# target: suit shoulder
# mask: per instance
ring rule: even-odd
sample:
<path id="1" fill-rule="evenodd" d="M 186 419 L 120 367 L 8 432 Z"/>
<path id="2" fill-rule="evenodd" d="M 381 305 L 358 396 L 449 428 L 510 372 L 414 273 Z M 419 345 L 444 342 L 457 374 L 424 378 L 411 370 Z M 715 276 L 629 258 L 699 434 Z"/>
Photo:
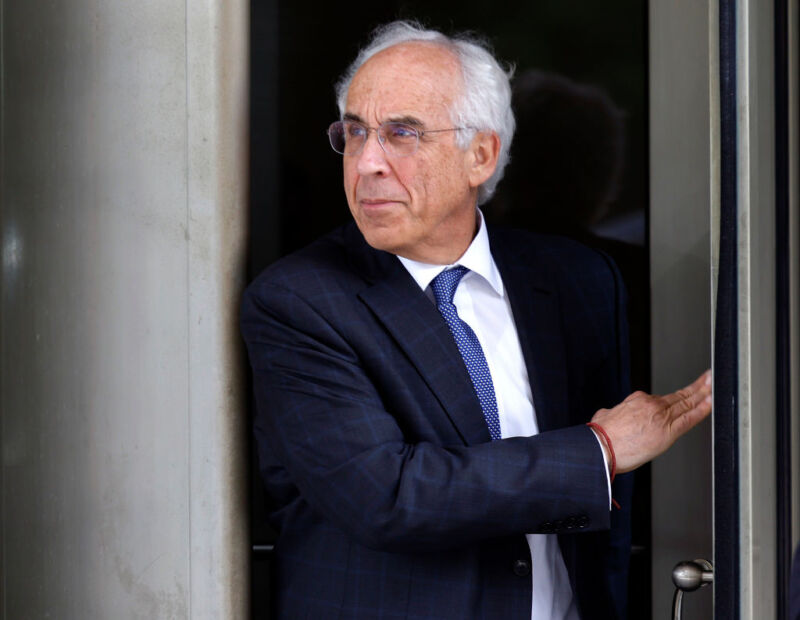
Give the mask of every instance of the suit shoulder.
<path id="1" fill-rule="evenodd" d="M 560 273 L 568 273 L 574 276 L 581 274 L 590 274 L 596 277 L 606 276 L 618 280 L 618 271 L 612 258 L 601 250 L 587 246 L 580 242 L 566 237 L 507 228 L 498 228 L 491 232 L 493 253 L 499 252 L 505 255 L 507 259 L 517 263 L 521 262 L 548 270 L 551 274 Z"/>
<path id="2" fill-rule="evenodd" d="M 305 247 L 279 259 L 264 269 L 248 286 L 245 295 L 258 295 L 271 288 L 287 290 L 300 294 L 309 293 L 334 286 L 343 284 L 349 279 L 357 279 L 349 263 L 346 238 L 347 226 L 335 230 Z"/>

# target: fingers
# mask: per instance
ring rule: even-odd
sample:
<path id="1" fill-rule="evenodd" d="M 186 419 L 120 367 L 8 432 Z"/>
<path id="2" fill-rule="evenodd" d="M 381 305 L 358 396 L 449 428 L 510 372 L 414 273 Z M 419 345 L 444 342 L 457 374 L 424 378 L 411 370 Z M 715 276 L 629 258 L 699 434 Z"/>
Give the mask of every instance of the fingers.
<path id="1" fill-rule="evenodd" d="M 670 428 L 674 435 L 675 439 L 688 431 L 706 417 L 711 412 L 711 378 L 710 371 L 706 371 L 690 385 L 683 389 L 661 398 L 669 404 L 666 413 Z"/>
<path id="2" fill-rule="evenodd" d="M 702 389 L 699 391 L 687 394 L 684 398 L 666 407 L 665 412 L 668 419 L 672 420 L 678 417 L 686 414 L 697 407 L 702 406 L 704 402 L 708 400 L 710 405 L 710 389 Z"/>
<path id="3" fill-rule="evenodd" d="M 711 395 L 707 395 L 697 402 L 694 406 L 682 413 L 674 417 L 672 421 L 672 429 L 676 438 L 687 432 L 709 415 L 712 409 Z"/>
<path id="4" fill-rule="evenodd" d="M 696 379 L 693 383 L 686 387 L 670 394 L 660 397 L 665 401 L 667 406 L 671 406 L 679 402 L 688 400 L 693 401 L 699 394 L 701 399 L 711 393 L 711 373 L 709 369 Z"/>
<path id="5" fill-rule="evenodd" d="M 711 410 L 711 372 L 705 372 L 687 387 L 665 396 L 652 396 L 643 392 L 636 392 L 628 396 L 622 403 L 610 409 L 598 411 L 592 419 L 605 427 L 615 447 L 618 472 L 629 471 L 652 459 L 665 451 L 681 436 L 707 417 Z"/>
<path id="6" fill-rule="evenodd" d="M 711 389 L 711 371 L 706 371 L 691 384 L 685 388 L 662 398 L 669 404 L 666 411 L 672 436 L 674 441 L 687 432 L 710 414 L 712 408 Z"/>

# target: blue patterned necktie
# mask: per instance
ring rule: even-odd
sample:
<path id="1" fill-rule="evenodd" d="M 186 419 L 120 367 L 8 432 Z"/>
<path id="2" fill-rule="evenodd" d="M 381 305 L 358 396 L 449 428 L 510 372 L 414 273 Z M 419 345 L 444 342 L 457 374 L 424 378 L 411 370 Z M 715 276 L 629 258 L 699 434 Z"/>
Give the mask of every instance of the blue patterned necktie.
<path id="1" fill-rule="evenodd" d="M 448 325 L 470 376 L 486 420 L 492 440 L 501 439 L 501 434 L 496 399 L 490 372 L 481 346 L 473 330 L 458 316 L 456 307 L 453 303 L 454 295 L 459 282 L 469 269 L 459 266 L 442 272 L 430 283 L 438 308 Z"/>

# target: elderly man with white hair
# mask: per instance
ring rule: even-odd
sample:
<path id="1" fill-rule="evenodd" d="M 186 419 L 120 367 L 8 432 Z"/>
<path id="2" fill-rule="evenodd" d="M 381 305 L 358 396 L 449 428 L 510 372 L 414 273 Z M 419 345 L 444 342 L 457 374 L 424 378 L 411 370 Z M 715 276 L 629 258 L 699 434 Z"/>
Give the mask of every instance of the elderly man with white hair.
<path id="1" fill-rule="evenodd" d="M 621 475 L 654 458 L 710 412 L 708 376 L 669 396 L 629 395 L 623 284 L 613 263 L 604 255 L 563 239 L 487 228 L 478 206 L 490 197 L 503 174 L 514 129 L 508 75 L 481 42 L 464 36 L 449 37 L 403 21 L 380 28 L 336 86 L 341 116 L 327 131 L 332 148 L 343 156 L 344 191 L 354 222 L 270 266 L 248 288 L 242 308 L 242 327 L 253 371 L 257 408 L 255 428 L 261 474 L 273 503 L 272 522 L 277 530 L 274 601 L 278 618 L 606 619 L 624 617 L 629 540 L 629 478 Z"/>

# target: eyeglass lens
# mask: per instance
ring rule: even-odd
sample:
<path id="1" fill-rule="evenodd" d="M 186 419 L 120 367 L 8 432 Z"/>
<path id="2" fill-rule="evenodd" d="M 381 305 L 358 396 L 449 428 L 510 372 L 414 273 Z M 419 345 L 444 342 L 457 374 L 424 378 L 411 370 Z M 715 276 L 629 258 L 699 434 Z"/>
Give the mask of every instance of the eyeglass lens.
<path id="1" fill-rule="evenodd" d="M 398 156 L 407 156 L 413 154 L 417 150 L 419 134 L 416 128 L 408 124 L 393 122 L 387 122 L 374 129 L 377 133 L 380 144 L 387 153 Z M 329 127 L 328 134 L 331 146 L 336 152 L 346 155 L 356 155 L 361 151 L 372 129 L 361 123 L 353 121 L 336 121 Z"/>

